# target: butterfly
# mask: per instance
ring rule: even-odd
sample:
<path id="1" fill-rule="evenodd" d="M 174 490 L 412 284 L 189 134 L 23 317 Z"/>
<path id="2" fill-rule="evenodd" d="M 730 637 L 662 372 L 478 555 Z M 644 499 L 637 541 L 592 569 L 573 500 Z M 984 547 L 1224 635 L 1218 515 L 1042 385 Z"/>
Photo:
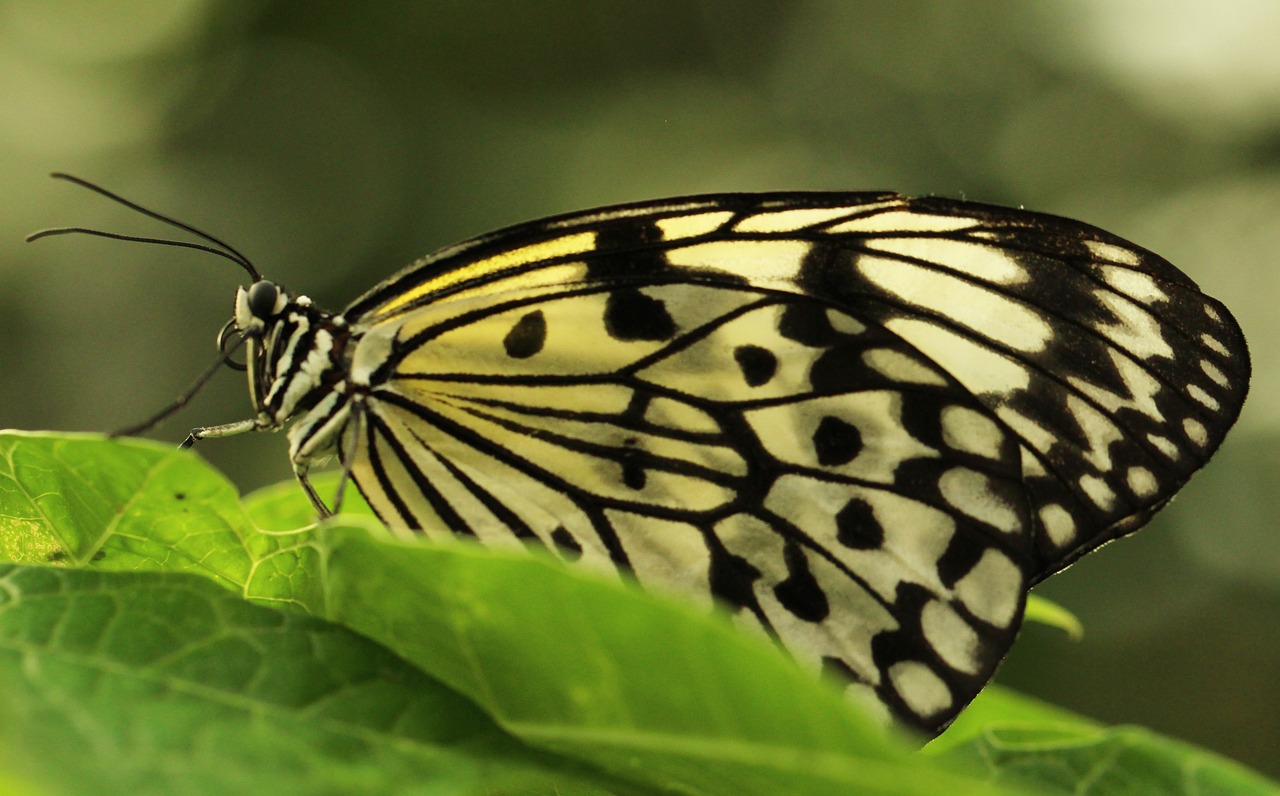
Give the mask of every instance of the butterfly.
<path id="1" fill-rule="evenodd" d="M 39 233 L 81 232 L 199 248 L 235 261 L 250 275 L 219 338 L 222 365 L 241 347 L 255 414 L 245 421 L 193 430 L 187 441 L 289 427 L 289 455 L 300 482 L 321 516 L 331 511 L 307 478 L 313 463 L 334 455 L 380 518 L 391 527 L 472 537 L 489 546 L 543 545 L 564 560 L 633 573 L 641 583 L 713 598 L 778 639 L 799 659 L 843 677 L 854 692 L 873 696 L 909 725 L 930 734 L 942 730 L 991 678 L 1020 626 L 1028 589 L 1086 553 L 1145 524 L 1214 452 L 1241 411 L 1251 368 L 1242 333 L 1226 308 L 1159 256 L 1090 225 L 1049 215 L 971 202 L 883 193 L 783 193 L 692 196 L 601 208 L 522 224 L 442 249 L 381 282 L 338 314 L 263 278 L 245 256 L 216 238 L 78 179 L 56 174 L 193 234 L 203 243 L 122 236 L 71 227 Z"/>

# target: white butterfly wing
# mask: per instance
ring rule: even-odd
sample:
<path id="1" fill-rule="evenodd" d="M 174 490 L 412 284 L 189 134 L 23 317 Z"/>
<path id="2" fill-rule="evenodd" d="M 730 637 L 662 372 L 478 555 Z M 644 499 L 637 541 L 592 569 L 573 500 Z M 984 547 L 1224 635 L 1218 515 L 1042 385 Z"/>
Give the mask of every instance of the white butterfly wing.
<path id="1" fill-rule="evenodd" d="M 380 516 L 393 525 L 474 535 L 492 545 L 537 540 L 571 558 L 630 569 L 642 580 L 719 598 L 774 632 L 796 655 L 845 672 L 917 726 L 937 731 L 982 688 L 1013 641 L 1028 587 L 1090 549 L 1142 524 L 1208 458 L 1238 414 L 1248 376 L 1248 353 L 1230 315 L 1166 261 L 1099 230 L 1053 217 L 965 203 L 874 195 L 708 196 L 605 210 L 529 224 L 464 244 L 415 265 L 351 307 L 346 318 L 364 333 L 353 368 L 372 375 L 352 474 Z"/>

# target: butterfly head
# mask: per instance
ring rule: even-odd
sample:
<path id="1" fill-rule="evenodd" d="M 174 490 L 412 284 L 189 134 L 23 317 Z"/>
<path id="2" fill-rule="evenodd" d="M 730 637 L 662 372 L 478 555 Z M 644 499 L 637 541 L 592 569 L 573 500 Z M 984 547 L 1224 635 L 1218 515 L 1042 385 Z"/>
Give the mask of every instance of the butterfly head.
<path id="1" fill-rule="evenodd" d="M 59 227 L 32 232 L 27 241 L 68 234 L 79 234 L 201 251 L 233 262 L 251 278 L 250 286 L 237 289 L 233 316 L 217 335 L 220 358 L 179 398 L 147 420 L 116 433 L 129 436 L 150 429 L 185 405 L 223 365 L 247 371 L 249 391 L 258 416 L 247 422 L 216 427 L 221 434 L 277 428 L 301 412 L 310 410 L 341 384 L 345 353 L 352 335 L 343 316 L 324 312 L 303 296 L 291 296 L 278 285 L 262 277 L 248 257 L 224 241 L 193 226 L 144 207 L 88 181 L 59 172 L 51 176 L 80 186 L 144 215 L 197 237 L 198 241 L 131 235 L 80 227 Z M 203 429 L 189 436 L 186 444 L 213 434 L 214 429 Z M 233 358 L 238 348 L 245 347 L 246 363 L 238 364 Z"/>
<path id="2" fill-rule="evenodd" d="M 247 372 L 249 392 L 255 411 L 262 413 L 267 404 L 267 396 L 272 380 L 267 353 L 271 351 L 289 304 L 289 296 L 273 282 L 259 278 L 247 288 L 241 287 L 237 289 L 232 317 L 219 336 L 217 345 L 225 352 L 231 342 L 244 345 L 246 359 L 244 367 Z"/>
<path id="3" fill-rule="evenodd" d="M 248 288 L 238 288 L 235 301 L 234 322 L 236 328 L 241 334 L 251 336 L 260 335 L 269 323 L 287 308 L 290 297 L 274 283 L 261 278 Z"/>

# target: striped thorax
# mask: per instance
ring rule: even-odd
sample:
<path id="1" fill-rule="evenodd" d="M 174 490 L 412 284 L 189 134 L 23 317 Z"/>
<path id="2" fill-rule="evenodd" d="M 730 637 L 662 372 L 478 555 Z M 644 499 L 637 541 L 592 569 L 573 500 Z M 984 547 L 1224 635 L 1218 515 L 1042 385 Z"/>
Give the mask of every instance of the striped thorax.
<path id="1" fill-rule="evenodd" d="M 292 297 L 270 281 L 260 279 L 248 288 L 238 288 L 235 301 L 234 330 L 246 341 L 247 379 L 251 400 L 258 413 L 255 423 L 259 430 L 278 430 L 295 417 L 299 418 L 289 432 L 291 461 L 300 479 L 304 480 L 313 460 L 332 452 L 349 414 L 352 389 L 349 351 L 357 340 L 341 316 L 317 308 L 307 296 Z M 326 513 L 323 503 L 316 506 Z"/>

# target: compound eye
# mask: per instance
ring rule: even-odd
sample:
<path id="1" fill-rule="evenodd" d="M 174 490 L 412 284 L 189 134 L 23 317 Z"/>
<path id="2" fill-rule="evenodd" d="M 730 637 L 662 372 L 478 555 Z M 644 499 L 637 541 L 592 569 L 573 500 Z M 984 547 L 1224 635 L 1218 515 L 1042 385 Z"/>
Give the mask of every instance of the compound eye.
<path id="1" fill-rule="evenodd" d="M 279 292 L 277 287 L 269 281 L 262 280 L 255 283 L 249 288 L 247 300 L 249 309 L 254 317 L 265 320 L 269 318 L 274 314 Z"/>

